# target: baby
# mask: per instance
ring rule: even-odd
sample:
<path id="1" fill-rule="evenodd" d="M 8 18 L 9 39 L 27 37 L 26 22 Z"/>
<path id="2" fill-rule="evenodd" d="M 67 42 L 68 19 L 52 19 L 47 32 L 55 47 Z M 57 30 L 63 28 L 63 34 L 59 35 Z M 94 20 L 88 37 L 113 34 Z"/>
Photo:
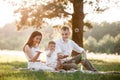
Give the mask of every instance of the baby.
<path id="1" fill-rule="evenodd" d="M 46 52 L 46 62 L 47 66 L 51 67 L 55 69 L 56 69 L 56 67 L 58 63 L 58 57 L 59 51 L 58 51 L 54 48 L 56 48 L 56 43 L 54 41 L 50 41 L 48 44 L 48 50 Z"/>

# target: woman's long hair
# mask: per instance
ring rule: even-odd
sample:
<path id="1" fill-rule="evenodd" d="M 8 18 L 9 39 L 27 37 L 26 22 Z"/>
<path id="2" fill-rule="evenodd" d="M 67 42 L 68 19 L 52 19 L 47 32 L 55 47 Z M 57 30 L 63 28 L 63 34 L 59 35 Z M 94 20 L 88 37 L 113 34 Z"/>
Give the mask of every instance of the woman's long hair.
<path id="1" fill-rule="evenodd" d="M 33 41 L 34 37 L 39 36 L 43 37 L 42 36 L 42 34 L 40 32 L 36 31 L 34 31 L 29 38 L 26 44 L 25 45 L 29 45 L 27 46 L 32 47 L 33 43 Z M 25 47 L 24 45 L 23 50 L 24 52 L 24 47 Z"/>

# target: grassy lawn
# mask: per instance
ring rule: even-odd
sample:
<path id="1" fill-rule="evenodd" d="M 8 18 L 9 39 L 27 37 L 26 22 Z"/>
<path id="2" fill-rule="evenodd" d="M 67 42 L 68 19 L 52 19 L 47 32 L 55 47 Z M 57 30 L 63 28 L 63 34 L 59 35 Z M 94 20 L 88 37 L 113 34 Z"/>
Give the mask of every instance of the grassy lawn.
<path id="1" fill-rule="evenodd" d="M 15 68 L 26 68 L 27 66 L 26 60 L 25 62 L 14 61 L 12 62 L 5 62 L 1 61 L 3 62 L 0 61 L 0 80 L 120 80 L 120 74 L 97 74 L 83 73 L 79 71 L 78 71 L 74 73 L 54 73 L 46 71 L 36 71 L 20 70 L 15 70 Z M 111 61 L 110 59 L 110 62 L 105 60 L 96 59 L 92 59 L 92 57 L 90 60 L 93 64 L 98 70 L 99 71 L 119 71 L 120 73 L 120 64 L 119 59 L 115 61 Z"/>

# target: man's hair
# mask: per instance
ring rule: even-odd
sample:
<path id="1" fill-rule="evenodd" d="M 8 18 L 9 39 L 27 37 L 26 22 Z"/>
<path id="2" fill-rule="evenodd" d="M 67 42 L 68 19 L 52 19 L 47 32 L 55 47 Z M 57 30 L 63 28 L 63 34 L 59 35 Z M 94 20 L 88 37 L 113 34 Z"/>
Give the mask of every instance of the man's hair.
<path id="1" fill-rule="evenodd" d="M 66 31 L 66 30 L 70 31 L 69 27 L 65 26 L 64 25 L 61 29 L 61 30 Z"/>
<path id="2" fill-rule="evenodd" d="M 50 41 L 48 44 L 48 45 L 52 44 L 56 44 L 54 41 Z"/>

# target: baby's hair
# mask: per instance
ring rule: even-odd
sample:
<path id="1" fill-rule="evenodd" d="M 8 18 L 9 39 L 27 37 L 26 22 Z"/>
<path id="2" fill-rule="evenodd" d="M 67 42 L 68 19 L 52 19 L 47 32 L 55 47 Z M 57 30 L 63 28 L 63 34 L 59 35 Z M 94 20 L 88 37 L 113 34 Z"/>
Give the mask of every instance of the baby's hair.
<path id="1" fill-rule="evenodd" d="M 57 44 L 53 41 L 49 41 L 48 45 L 53 44 Z"/>
<path id="2" fill-rule="evenodd" d="M 61 29 L 61 30 L 66 31 L 66 30 L 70 31 L 69 27 L 65 26 L 64 25 Z"/>

